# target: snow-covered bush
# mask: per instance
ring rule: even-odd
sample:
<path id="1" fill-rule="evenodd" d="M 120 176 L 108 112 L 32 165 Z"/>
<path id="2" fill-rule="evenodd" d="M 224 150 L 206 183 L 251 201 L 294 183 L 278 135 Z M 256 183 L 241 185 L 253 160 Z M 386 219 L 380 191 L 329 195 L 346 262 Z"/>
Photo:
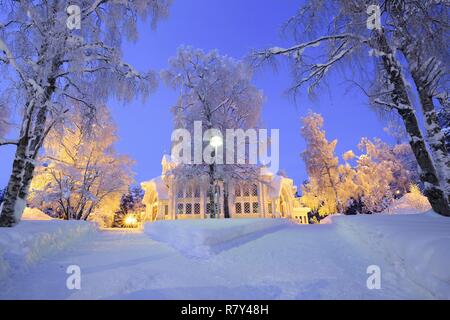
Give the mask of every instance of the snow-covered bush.
<path id="1" fill-rule="evenodd" d="M 407 214 L 422 213 L 427 211 L 431 209 L 431 206 L 428 200 L 421 192 L 421 191 L 417 185 L 411 185 L 410 192 L 405 194 L 404 196 L 399 199 L 395 199 L 393 202 L 383 213 L 394 214 Z"/>

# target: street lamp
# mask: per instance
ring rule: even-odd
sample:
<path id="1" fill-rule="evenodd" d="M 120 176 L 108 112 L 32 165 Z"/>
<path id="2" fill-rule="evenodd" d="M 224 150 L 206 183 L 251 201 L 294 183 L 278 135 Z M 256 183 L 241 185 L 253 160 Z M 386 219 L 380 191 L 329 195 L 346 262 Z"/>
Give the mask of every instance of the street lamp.
<path id="1" fill-rule="evenodd" d="M 212 136 L 210 140 L 210 145 L 215 148 L 216 153 L 217 152 L 217 148 L 223 145 L 223 141 L 222 137 L 217 135 L 218 136 Z"/>
<path id="2" fill-rule="evenodd" d="M 213 214 L 213 218 L 217 218 L 218 216 L 218 208 L 219 189 L 217 184 L 217 180 L 214 176 L 216 172 L 217 157 L 214 162 L 214 172 L 213 176 L 214 180 L 214 201 Z M 221 136 L 217 135 L 216 136 L 212 136 L 210 140 L 210 144 L 213 148 L 214 147 L 215 152 L 214 154 L 216 158 L 217 156 L 217 148 L 223 145 L 223 140 Z"/>

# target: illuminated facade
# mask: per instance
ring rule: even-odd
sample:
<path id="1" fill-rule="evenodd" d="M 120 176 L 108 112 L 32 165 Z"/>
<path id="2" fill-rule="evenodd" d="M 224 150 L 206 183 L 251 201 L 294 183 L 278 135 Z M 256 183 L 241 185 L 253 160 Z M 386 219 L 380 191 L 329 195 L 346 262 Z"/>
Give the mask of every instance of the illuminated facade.
<path id="1" fill-rule="evenodd" d="M 299 223 L 308 224 L 307 213 L 310 209 L 302 207 L 295 195 L 297 189 L 292 179 L 274 174 L 262 168 L 259 181 L 236 181 L 225 186 L 223 182 L 218 182 L 218 211 L 219 218 L 224 218 L 226 209 L 231 218 L 287 218 L 292 219 Z M 144 202 L 146 206 L 146 220 L 205 219 L 210 217 L 213 210 L 207 195 L 208 183 L 207 177 L 199 177 L 189 182 L 177 183 L 173 176 L 165 174 L 176 165 L 171 160 L 167 155 L 162 158 L 162 175 L 140 185 L 145 191 Z"/>

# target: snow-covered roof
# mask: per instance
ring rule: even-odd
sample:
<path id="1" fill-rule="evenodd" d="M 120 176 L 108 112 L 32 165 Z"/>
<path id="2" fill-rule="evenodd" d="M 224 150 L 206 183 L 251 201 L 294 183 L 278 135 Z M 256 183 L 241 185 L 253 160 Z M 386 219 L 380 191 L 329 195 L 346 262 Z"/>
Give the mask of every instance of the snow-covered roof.
<path id="1" fill-rule="evenodd" d="M 141 183 L 142 188 L 147 192 L 151 189 L 157 193 L 157 195 L 158 199 L 163 200 L 168 200 L 169 198 L 169 191 L 161 176 L 156 177 L 152 179 L 152 180 Z"/>
<path id="2" fill-rule="evenodd" d="M 278 175 L 273 175 L 269 184 L 268 191 L 270 199 L 271 198 L 276 198 L 280 196 L 282 187 L 282 183 L 283 177 L 282 177 Z"/>
<path id="3" fill-rule="evenodd" d="M 270 170 L 269 168 L 265 167 L 261 167 L 260 170 L 260 176 L 264 179 L 268 179 L 269 181 L 268 180 L 269 187 L 268 185 L 269 196 L 272 198 L 276 198 L 280 197 L 283 185 L 293 189 L 296 190 L 296 188 L 293 183 L 293 180 L 289 178 L 279 175 Z"/>
<path id="4" fill-rule="evenodd" d="M 261 167 L 260 170 L 260 175 L 263 176 L 273 176 L 274 174 L 275 173 L 268 168 L 266 167 Z"/>

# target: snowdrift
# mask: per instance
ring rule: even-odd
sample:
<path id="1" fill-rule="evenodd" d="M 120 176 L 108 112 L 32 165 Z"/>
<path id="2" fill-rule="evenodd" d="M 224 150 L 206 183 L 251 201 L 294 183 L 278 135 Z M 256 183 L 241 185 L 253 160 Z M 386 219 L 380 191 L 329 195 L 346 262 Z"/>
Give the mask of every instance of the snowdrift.
<path id="1" fill-rule="evenodd" d="M 0 228 L 0 280 L 4 278 L 9 274 L 23 271 L 44 257 L 65 249 L 79 239 L 88 235 L 97 230 L 96 224 L 90 222 L 80 221 L 72 221 L 53 220 L 49 221 L 21 221 L 16 227 L 10 228 Z"/>
<path id="2" fill-rule="evenodd" d="M 216 220 L 187 220 L 159 221 L 145 224 L 144 231 L 151 239 L 168 244 L 186 256 L 194 258 L 207 258 L 212 255 L 231 247 L 250 241 L 285 227 L 294 225 L 291 221 L 284 219 L 222 219 Z"/>
<path id="3" fill-rule="evenodd" d="M 24 220 L 42 220 L 46 221 L 51 220 L 53 219 L 51 217 L 40 210 L 36 208 L 32 208 L 26 207 L 28 208 L 25 208 L 21 219 Z"/>
<path id="4" fill-rule="evenodd" d="M 427 198 L 419 194 L 408 193 L 399 199 L 394 200 L 392 204 L 384 211 L 381 213 L 386 214 L 410 214 L 423 213 L 431 210 L 431 206 L 429 203 Z"/>
<path id="5" fill-rule="evenodd" d="M 331 222 L 336 224 L 343 235 L 355 238 L 371 248 L 369 250 L 376 250 L 386 256 L 386 260 L 393 264 L 397 272 L 408 277 L 417 284 L 429 291 L 438 299 L 450 299 L 450 218 L 440 216 L 431 211 L 423 214 L 393 215 L 372 215 L 342 216 L 330 217 Z"/>

